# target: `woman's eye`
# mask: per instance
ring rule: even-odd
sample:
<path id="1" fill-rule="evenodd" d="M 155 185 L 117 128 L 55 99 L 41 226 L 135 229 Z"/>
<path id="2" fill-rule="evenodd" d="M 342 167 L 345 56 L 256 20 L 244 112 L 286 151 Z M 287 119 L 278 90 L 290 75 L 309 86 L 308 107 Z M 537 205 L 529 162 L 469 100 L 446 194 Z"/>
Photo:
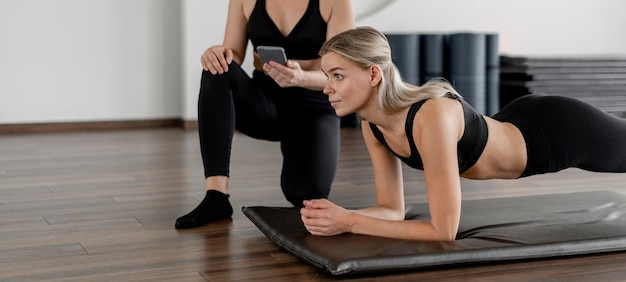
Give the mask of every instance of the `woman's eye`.
<path id="1" fill-rule="evenodd" d="M 335 74 L 335 76 L 334 74 L 335 80 L 342 80 L 343 78 L 343 76 L 339 74 Z"/>

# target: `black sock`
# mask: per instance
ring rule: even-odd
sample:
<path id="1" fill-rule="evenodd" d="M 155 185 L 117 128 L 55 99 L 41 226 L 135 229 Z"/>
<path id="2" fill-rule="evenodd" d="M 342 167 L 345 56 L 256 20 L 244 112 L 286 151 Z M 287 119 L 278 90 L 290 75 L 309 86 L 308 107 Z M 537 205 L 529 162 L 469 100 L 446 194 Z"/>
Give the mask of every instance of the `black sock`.
<path id="1" fill-rule="evenodd" d="M 223 193 L 215 190 L 207 190 L 205 197 L 199 205 L 191 212 L 177 219 L 175 225 L 176 229 L 185 229 L 198 227 L 216 221 L 230 218 L 232 216 L 233 210 L 231 205 L 228 199 L 229 195 Z"/>

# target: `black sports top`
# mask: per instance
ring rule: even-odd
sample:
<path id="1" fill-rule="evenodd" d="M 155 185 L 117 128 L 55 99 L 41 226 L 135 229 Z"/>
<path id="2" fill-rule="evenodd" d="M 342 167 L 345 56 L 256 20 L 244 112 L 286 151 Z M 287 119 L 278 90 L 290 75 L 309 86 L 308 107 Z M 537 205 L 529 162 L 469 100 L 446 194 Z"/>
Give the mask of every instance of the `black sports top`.
<path id="1" fill-rule="evenodd" d="M 322 45 L 326 41 L 327 29 L 327 24 L 321 16 L 319 8 L 319 0 L 310 0 L 307 9 L 303 15 L 290 33 L 285 37 L 278 28 L 267 13 L 265 0 L 257 0 L 254 9 L 251 14 L 247 26 L 247 35 L 255 49 L 259 46 L 263 45 L 270 46 L 280 46 L 284 48 L 286 54 L 289 59 L 298 59 L 302 60 L 317 59 L 319 51 Z"/>
<path id="2" fill-rule="evenodd" d="M 449 93 L 445 97 L 456 99 L 461 102 L 463 108 L 465 125 L 464 132 L 457 144 L 457 149 L 459 169 L 460 173 L 464 172 L 474 165 L 482 153 L 486 145 L 488 136 L 488 130 L 487 125 L 482 115 L 477 112 L 466 102 L 462 99 Z M 411 151 L 409 157 L 404 157 L 397 154 L 392 150 L 386 142 L 382 133 L 375 124 L 369 124 L 376 138 L 401 160 L 412 168 L 423 170 L 423 163 L 415 144 L 412 131 L 415 116 L 418 111 L 426 100 L 422 100 L 412 105 L 407 115 L 405 129 Z"/>

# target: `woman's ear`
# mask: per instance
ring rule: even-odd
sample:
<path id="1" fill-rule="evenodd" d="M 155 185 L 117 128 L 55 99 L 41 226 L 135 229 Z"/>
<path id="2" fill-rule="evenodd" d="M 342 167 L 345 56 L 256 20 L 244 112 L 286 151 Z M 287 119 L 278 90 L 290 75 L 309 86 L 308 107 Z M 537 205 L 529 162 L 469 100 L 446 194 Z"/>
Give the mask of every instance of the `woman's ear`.
<path id="1" fill-rule="evenodd" d="M 377 65 L 373 65 L 369 67 L 370 75 L 370 86 L 373 87 L 378 86 L 378 85 L 382 79 L 382 72 L 379 66 Z"/>

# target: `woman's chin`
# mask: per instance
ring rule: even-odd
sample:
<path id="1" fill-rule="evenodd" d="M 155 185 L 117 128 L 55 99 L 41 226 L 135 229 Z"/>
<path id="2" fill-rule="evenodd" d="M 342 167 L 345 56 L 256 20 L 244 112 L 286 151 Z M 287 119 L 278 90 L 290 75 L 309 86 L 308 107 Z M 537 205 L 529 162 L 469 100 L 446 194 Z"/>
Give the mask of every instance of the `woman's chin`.
<path id="1" fill-rule="evenodd" d="M 344 109 L 340 107 L 338 108 L 334 108 L 335 112 L 337 116 L 342 117 L 347 116 L 355 112 L 356 111 Z"/>
<path id="2" fill-rule="evenodd" d="M 336 110 L 335 111 L 336 115 L 340 117 L 343 117 L 348 115 L 349 113 L 344 112 L 339 110 L 340 111 Z"/>

